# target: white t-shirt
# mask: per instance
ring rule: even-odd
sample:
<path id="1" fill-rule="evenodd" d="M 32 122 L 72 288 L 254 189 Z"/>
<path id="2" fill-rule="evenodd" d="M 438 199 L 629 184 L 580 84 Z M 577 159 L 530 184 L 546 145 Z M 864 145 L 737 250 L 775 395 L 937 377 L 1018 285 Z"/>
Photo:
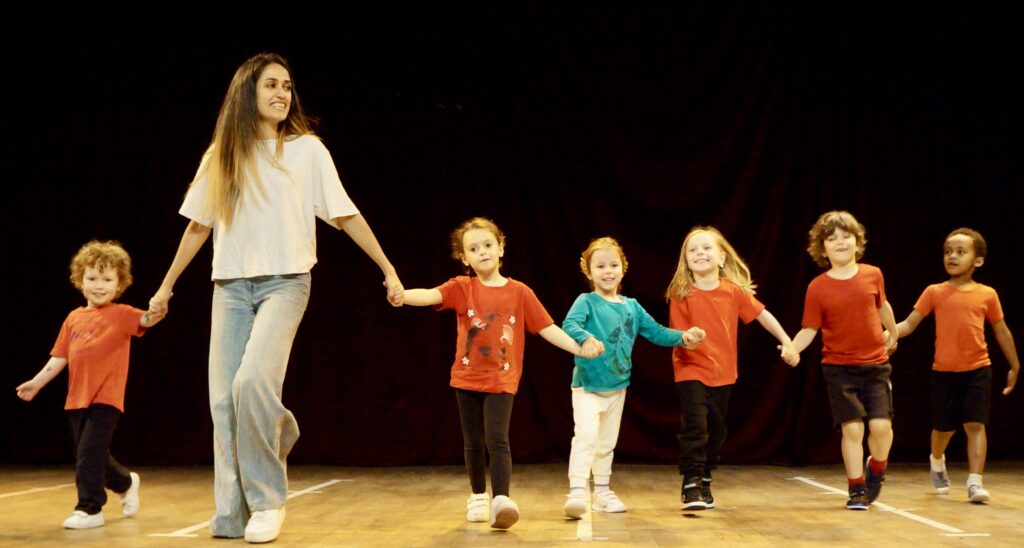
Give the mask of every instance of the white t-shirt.
<path id="1" fill-rule="evenodd" d="M 316 263 L 316 216 L 327 222 L 334 218 L 359 214 L 358 210 L 343 188 L 336 168 L 328 150 L 316 136 L 306 135 L 285 142 L 281 159 L 276 167 L 271 161 L 277 141 L 262 141 L 267 153 L 257 151 L 255 164 L 262 185 L 249 180 L 229 227 L 215 217 L 212 208 L 204 208 L 208 178 L 204 173 L 190 188 L 179 213 L 200 224 L 212 227 L 214 251 L 212 280 L 305 273 Z"/>

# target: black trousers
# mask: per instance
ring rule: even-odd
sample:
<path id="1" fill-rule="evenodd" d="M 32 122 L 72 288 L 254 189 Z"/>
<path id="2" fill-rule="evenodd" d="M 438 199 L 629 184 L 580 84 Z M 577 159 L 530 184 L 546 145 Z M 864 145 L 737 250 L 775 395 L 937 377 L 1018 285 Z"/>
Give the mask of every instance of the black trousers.
<path id="1" fill-rule="evenodd" d="M 490 468 L 492 496 L 509 495 L 511 468 L 511 456 L 509 438 L 509 427 L 514 395 L 506 393 L 486 393 L 460 389 L 456 389 L 456 394 L 464 440 L 465 465 L 469 476 L 472 492 L 476 494 L 486 493 L 486 472 L 488 452 L 490 456 Z"/>
<path id="2" fill-rule="evenodd" d="M 78 502 L 75 509 L 91 514 L 99 513 L 108 499 L 104 487 L 118 493 L 125 493 L 131 485 L 129 471 L 116 461 L 110 454 L 110 446 L 113 434 L 121 414 L 119 410 L 111 406 L 103 404 L 95 404 L 85 409 L 67 410 L 76 456 L 76 484 L 78 492 Z"/>
<path id="3" fill-rule="evenodd" d="M 698 381 L 683 381 L 675 383 L 681 409 L 681 427 L 678 435 L 679 451 L 678 468 L 685 481 L 710 477 L 719 459 L 719 452 L 727 436 L 726 415 L 732 386 L 708 387 Z"/>

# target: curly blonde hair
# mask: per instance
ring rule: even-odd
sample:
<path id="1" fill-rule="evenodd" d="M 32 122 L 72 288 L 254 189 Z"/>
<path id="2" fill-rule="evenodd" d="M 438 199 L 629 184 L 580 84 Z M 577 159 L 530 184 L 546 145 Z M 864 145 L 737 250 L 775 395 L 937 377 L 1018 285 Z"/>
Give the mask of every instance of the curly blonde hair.
<path id="1" fill-rule="evenodd" d="M 716 244 L 725 254 L 724 264 L 720 268 L 720 276 L 725 278 L 747 293 L 753 295 L 757 286 L 753 283 L 749 268 L 733 247 L 716 228 L 708 226 L 697 226 L 692 229 L 684 239 L 680 253 L 677 269 L 665 294 L 666 300 L 680 299 L 685 298 L 690 292 L 695 278 L 689 268 L 686 257 L 686 250 L 691 239 L 698 234 L 707 233 L 712 235 Z"/>
<path id="2" fill-rule="evenodd" d="M 600 249 L 615 249 L 619 256 L 622 266 L 623 275 L 628 271 L 628 261 L 620 244 L 613 237 L 603 237 L 592 240 L 588 246 L 581 255 L 579 264 L 581 272 L 586 276 L 592 290 L 595 286 L 590 274 L 590 264 L 593 254 Z"/>
<path id="3" fill-rule="evenodd" d="M 856 256 L 857 262 L 863 257 L 867 241 L 865 228 L 850 212 L 837 210 L 822 214 L 809 232 L 809 244 L 807 250 L 816 264 L 823 268 L 827 268 L 831 266 L 825 252 L 824 241 L 838 229 L 854 235 L 857 247 Z"/>
<path id="4" fill-rule="evenodd" d="M 492 220 L 482 217 L 475 217 L 461 223 L 450 235 L 451 256 L 456 260 L 461 261 L 465 258 L 463 238 L 466 232 L 475 229 L 481 229 L 490 231 L 495 237 L 499 246 L 504 248 L 506 240 L 505 234 L 500 229 Z M 471 269 L 467 266 L 464 267 L 467 274 L 471 273 Z M 499 258 L 499 268 L 502 262 Z"/>
<path id="5" fill-rule="evenodd" d="M 119 242 L 115 241 L 102 242 L 98 240 L 92 240 L 81 247 L 73 258 L 70 267 L 70 280 L 76 289 L 83 290 L 83 280 L 86 269 L 91 267 L 100 270 L 111 268 L 117 271 L 119 282 L 118 290 L 114 298 L 118 298 L 133 282 L 131 271 L 131 258 Z"/>

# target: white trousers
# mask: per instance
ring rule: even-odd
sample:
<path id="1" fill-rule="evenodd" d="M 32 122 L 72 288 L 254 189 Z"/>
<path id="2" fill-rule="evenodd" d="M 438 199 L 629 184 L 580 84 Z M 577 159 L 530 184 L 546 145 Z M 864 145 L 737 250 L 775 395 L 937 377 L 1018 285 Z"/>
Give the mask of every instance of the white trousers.
<path id="1" fill-rule="evenodd" d="M 618 436 L 626 393 L 625 388 L 616 391 L 599 393 L 585 391 L 582 387 L 572 388 L 572 401 L 575 426 L 569 461 L 569 473 L 570 487 L 589 488 L 589 480 L 592 472 L 595 484 L 608 485 L 610 481 L 614 451 Z"/>

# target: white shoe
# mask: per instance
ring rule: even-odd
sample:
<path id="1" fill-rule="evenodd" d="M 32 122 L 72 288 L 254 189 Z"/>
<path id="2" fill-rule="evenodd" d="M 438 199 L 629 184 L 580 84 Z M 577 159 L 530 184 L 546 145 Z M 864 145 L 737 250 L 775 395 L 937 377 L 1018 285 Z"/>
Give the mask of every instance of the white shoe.
<path id="1" fill-rule="evenodd" d="M 264 543 L 272 541 L 279 535 L 285 516 L 285 507 L 277 509 L 258 511 L 253 512 L 245 529 L 245 541 L 251 543 Z"/>
<path id="2" fill-rule="evenodd" d="M 471 494 L 466 503 L 467 512 L 466 519 L 469 522 L 484 522 L 488 521 L 488 496 L 485 492 L 481 494 Z"/>
<path id="3" fill-rule="evenodd" d="M 63 527 L 69 529 L 86 529 L 104 526 L 105 522 L 102 511 L 96 514 L 88 514 L 84 511 L 76 510 L 63 522 Z"/>
<path id="4" fill-rule="evenodd" d="M 970 502 L 975 503 L 984 503 L 990 500 L 990 494 L 980 485 L 972 484 L 968 486 L 968 494 Z"/>
<path id="5" fill-rule="evenodd" d="M 613 491 L 609 490 L 605 490 L 594 494 L 593 510 L 609 513 L 620 513 L 628 511 L 626 507 Z"/>
<path id="6" fill-rule="evenodd" d="M 122 506 L 123 515 L 130 517 L 134 515 L 138 512 L 140 503 L 139 493 L 140 481 L 140 475 L 134 472 L 130 472 L 131 484 L 128 490 L 124 493 L 120 495 L 120 499 Z"/>
<path id="7" fill-rule="evenodd" d="M 490 527 L 498 529 L 507 529 L 517 522 L 519 518 L 519 509 L 515 502 L 505 495 L 500 495 L 493 498 L 491 505 L 491 510 Z"/>
<path id="8" fill-rule="evenodd" d="M 585 489 L 571 489 L 564 504 L 563 511 L 565 516 L 574 519 L 580 519 L 586 513 L 587 507 L 587 494 Z"/>

